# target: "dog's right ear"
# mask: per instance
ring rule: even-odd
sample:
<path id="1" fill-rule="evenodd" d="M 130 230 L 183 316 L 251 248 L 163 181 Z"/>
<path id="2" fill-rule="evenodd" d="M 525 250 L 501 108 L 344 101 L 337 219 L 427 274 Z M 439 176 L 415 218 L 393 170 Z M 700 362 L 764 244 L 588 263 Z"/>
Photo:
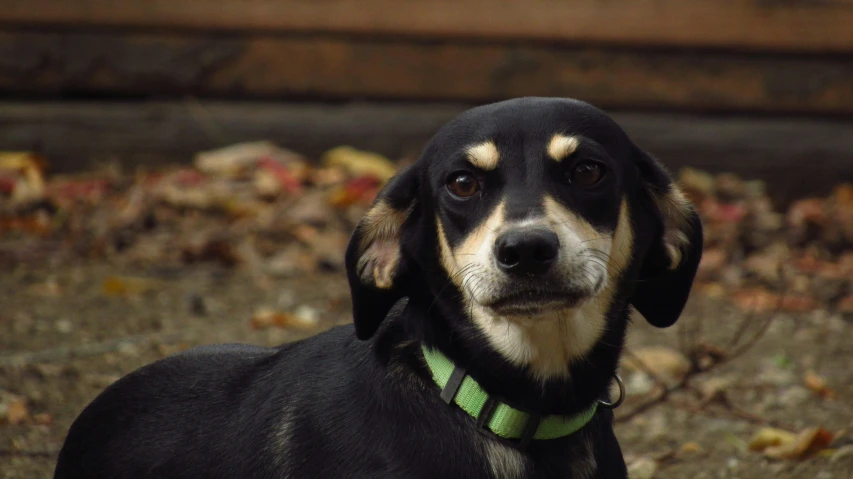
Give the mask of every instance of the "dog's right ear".
<path id="1" fill-rule="evenodd" d="M 377 330 L 382 321 L 397 301 L 406 296 L 404 284 L 407 266 L 401 247 L 402 232 L 417 206 L 420 178 L 417 164 L 399 173 L 381 190 L 370 209 L 356 227 L 346 250 L 345 261 L 352 299 L 354 323 L 357 337 L 362 340 L 370 338 Z"/>

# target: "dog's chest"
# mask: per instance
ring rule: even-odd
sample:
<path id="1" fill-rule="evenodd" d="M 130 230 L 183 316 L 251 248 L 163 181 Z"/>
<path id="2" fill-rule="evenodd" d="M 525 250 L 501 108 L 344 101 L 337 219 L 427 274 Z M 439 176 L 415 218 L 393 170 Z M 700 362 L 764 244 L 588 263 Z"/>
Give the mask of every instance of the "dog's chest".
<path id="1" fill-rule="evenodd" d="M 564 454 L 549 454 L 545 457 L 534 459 L 532 455 L 523 453 L 518 450 L 488 438 L 483 438 L 479 440 L 483 457 L 490 477 L 497 479 L 546 478 L 553 477 L 563 479 L 592 479 L 596 477 L 597 467 L 592 448 L 592 444 L 587 440 L 580 441 L 579 446 Z"/>

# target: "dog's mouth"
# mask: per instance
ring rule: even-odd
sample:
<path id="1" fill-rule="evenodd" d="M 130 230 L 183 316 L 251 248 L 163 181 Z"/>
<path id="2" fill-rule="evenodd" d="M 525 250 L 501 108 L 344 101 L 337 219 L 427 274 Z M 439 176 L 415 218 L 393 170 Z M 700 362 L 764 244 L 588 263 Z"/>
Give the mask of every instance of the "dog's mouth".
<path id="1" fill-rule="evenodd" d="M 578 291 L 519 290 L 503 294 L 484 305 L 500 316 L 534 316 L 577 307 L 590 298 L 589 294 Z"/>

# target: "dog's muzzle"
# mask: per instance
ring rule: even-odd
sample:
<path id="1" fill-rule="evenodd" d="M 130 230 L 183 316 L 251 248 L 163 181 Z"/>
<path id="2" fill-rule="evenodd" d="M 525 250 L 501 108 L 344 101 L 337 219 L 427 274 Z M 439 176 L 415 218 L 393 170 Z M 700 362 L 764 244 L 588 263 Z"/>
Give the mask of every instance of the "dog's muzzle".
<path id="1" fill-rule="evenodd" d="M 511 276 L 529 276 L 546 274 L 556 262 L 559 256 L 560 241 L 556 234 L 548 229 L 539 228 L 511 230 L 499 236 L 495 243 L 494 253 L 498 267 L 505 273 Z"/>

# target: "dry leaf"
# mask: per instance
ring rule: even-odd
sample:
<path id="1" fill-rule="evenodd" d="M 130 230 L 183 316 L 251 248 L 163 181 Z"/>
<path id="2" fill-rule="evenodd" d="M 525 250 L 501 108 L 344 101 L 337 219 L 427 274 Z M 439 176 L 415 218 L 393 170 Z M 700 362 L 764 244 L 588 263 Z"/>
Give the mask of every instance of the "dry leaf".
<path id="1" fill-rule="evenodd" d="M 627 371 L 640 372 L 646 372 L 646 369 L 656 376 L 667 382 L 669 386 L 676 384 L 690 371 L 691 365 L 690 361 L 681 353 L 673 349 L 661 346 L 651 346 L 632 351 L 633 355 L 628 355 L 624 358 L 623 366 Z"/>
<path id="2" fill-rule="evenodd" d="M 804 383 L 807 388 L 814 393 L 824 398 L 831 398 L 835 396 L 834 391 L 828 387 L 824 378 L 818 375 L 813 371 L 807 371 L 803 379 Z"/>
<path id="3" fill-rule="evenodd" d="M 239 176 L 263 160 L 270 160 L 280 165 L 286 165 L 304 163 L 303 157 L 296 153 L 279 147 L 269 141 L 260 141 L 234 144 L 221 148 L 197 153 L 194 162 L 199 171 L 209 174 L 225 177 L 232 177 Z"/>
<path id="4" fill-rule="evenodd" d="M 328 197 L 328 202 L 333 206 L 340 208 L 346 208 L 356 204 L 370 204 L 374 199 L 380 189 L 381 183 L 376 178 L 369 176 L 363 176 L 349 181 L 333 190 Z"/>
<path id="5" fill-rule="evenodd" d="M 708 248 L 703 252 L 698 271 L 697 277 L 702 278 L 710 278 L 717 274 L 728 262 L 728 254 L 721 248 Z"/>
<path id="6" fill-rule="evenodd" d="M 680 170 L 679 175 L 679 184 L 693 203 L 698 204 L 703 199 L 714 194 L 716 185 L 714 176 L 706 172 L 692 168 L 686 167 Z"/>
<path id="7" fill-rule="evenodd" d="M 290 195 L 297 195 L 302 193 L 302 185 L 295 175 L 285 166 L 269 157 L 264 157 L 259 160 L 255 174 L 255 185 L 258 192 L 265 196 L 274 196 L 281 192 Z"/>
<path id="8" fill-rule="evenodd" d="M 679 450 L 679 453 L 686 454 L 695 454 L 703 452 L 704 450 L 701 445 L 695 442 L 688 442 L 683 444 Z"/>
<path id="9" fill-rule="evenodd" d="M 4 404 L 0 405 L 0 422 L 4 422 L 11 425 L 18 425 L 29 419 L 29 411 L 27 407 L 25 398 L 17 396 L 9 396 Z"/>
<path id="10" fill-rule="evenodd" d="M 134 277 L 120 276 L 109 276 L 102 284 L 102 292 L 107 295 L 122 296 L 129 296 L 142 294 L 160 288 L 160 282 L 151 279 Z"/>
<path id="11" fill-rule="evenodd" d="M 699 292 L 708 297 L 713 298 L 723 298 L 727 293 L 726 288 L 721 284 L 717 282 L 698 282 L 694 284 L 694 289 Z"/>
<path id="12" fill-rule="evenodd" d="M 841 313 L 853 314 L 853 295 L 848 295 L 838 301 L 836 308 Z"/>
<path id="13" fill-rule="evenodd" d="M 735 382 L 733 378 L 729 377 L 712 377 L 702 382 L 699 386 L 703 402 L 709 402 L 718 399 L 724 398 L 727 390 L 731 388 Z"/>
<path id="14" fill-rule="evenodd" d="M 25 204 L 40 200 L 45 196 L 45 184 L 43 176 L 43 170 L 46 163 L 43 157 L 31 152 L 0 152 L 0 170 L 3 174 L 3 182 L 2 192 L 10 195 L 13 204 Z"/>
<path id="15" fill-rule="evenodd" d="M 35 424 L 48 426 L 53 424 L 54 420 L 50 414 L 46 413 L 39 413 L 32 416 L 32 422 Z"/>
<path id="16" fill-rule="evenodd" d="M 264 308 L 257 310 L 251 321 L 251 327 L 256 330 L 270 328 L 268 327 L 291 328 L 306 331 L 315 330 L 319 324 L 319 318 L 314 309 L 303 305 L 294 312 L 282 312 Z"/>
<path id="17" fill-rule="evenodd" d="M 780 429 L 767 427 L 759 430 L 748 443 L 749 449 L 753 451 L 763 451 L 769 447 L 778 446 L 791 443 L 796 439 L 796 434 Z"/>
<path id="18" fill-rule="evenodd" d="M 762 452 L 769 457 L 777 459 L 786 459 L 791 460 L 808 458 L 829 446 L 834 438 L 834 434 L 820 427 L 812 427 L 804 430 L 797 434 L 774 428 L 761 428 L 748 444 L 750 450 Z"/>
<path id="19" fill-rule="evenodd" d="M 396 174 L 397 170 L 393 163 L 383 156 L 378 154 L 359 150 L 348 146 L 339 146 L 328 151 L 323 155 L 322 160 L 323 164 L 328 167 L 339 167 L 345 169 L 352 177 L 368 176 L 384 182 Z"/>
<path id="20" fill-rule="evenodd" d="M 734 304 L 744 311 L 763 313 L 779 310 L 783 310 L 793 312 L 806 312 L 814 310 L 818 307 L 818 302 L 813 298 L 800 294 L 786 294 L 780 297 L 779 295 L 761 287 L 754 287 L 740 290 L 734 292 L 731 297 Z"/>
<path id="21" fill-rule="evenodd" d="M 646 457 L 641 457 L 627 464 L 629 477 L 632 479 L 652 479 L 657 471 L 658 465 L 654 459 Z"/>

